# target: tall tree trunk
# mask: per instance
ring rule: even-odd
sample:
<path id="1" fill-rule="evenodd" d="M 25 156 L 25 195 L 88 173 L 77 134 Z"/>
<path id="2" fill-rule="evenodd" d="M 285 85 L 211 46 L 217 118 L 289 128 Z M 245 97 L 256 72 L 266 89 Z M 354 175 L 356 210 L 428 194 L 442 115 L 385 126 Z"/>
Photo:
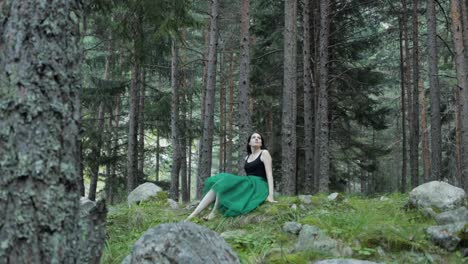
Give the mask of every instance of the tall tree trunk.
<path id="1" fill-rule="evenodd" d="M 225 62 L 224 61 L 224 56 L 221 56 L 220 67 L 220 76 L 221 80 L 220 85 L 220 119 L 219 142 L 219 172 L 224 172 L 226 168 L 225 164 L 226 148 L 226 123 L 225 119 L 226 115 L 226 86 L 225 88 L 226 80 L 226 76 L 224 73 Z"/>
<path id="2" fill-rule="evenodd" d="M 426 101 L 424 84 L 422 79 L 420 77 L 419 82 L 419 86 L 420 108 L 421 117 L 422 143 L 422 155 L 424 178 L 423 182 L 427 182 L 430 178 L 430 159 L 429 142 L 429 138 L 427 124 Z"/>
<path id="3" fill-rule="evenodd" d="M 141 42 L 141 17 L 135 14 L 133 19 L 134 19 L 133 47 L 132 70 L 131 69 L 132 78 L 130 88 L 129 125 L 128 141 L 127 164 L 127 193 L 130 193 L 136 187 L 138 172 L 138 166 L 137 162 L 138 158 L 138 147 L 137 142 L 139 98 L 140 61 Z"/>
<path id="4" fill-rule="evenodd" d="M 456 174 L 456 178 L 459 183 L 459 186 L 462 186 L 463 182 L 462 165 L 462 154 L 461 149 L 462 151 L 461 145 L 462 147 L 461 138 L 461 111 L 462 111 L 461 107 L 460 96 L 460 89 L 455 89 L 454 94 L 455 92 L 455 105 L 456 103 L 455 110 L 455 152 Z"/>
<path id="5" fill-rule="evenodd" d="M 156 142 L 156 181 L 159 181 L 160 161 L 160 156 L 161 152 L 160 143 L 160 138 L 161 140 L 160 133 L 159 122 L 157 122 L 157 127 L 156 131 L 157 135 Z"/>
<path id="6" fill-rule="evenodd" d="M 97 142 L 92 146 L 92 152 L 91 154 L 92 158 L 90 164 L 90 169 L 91 175 L 89 191 L 88 197 L 91 201 L 95 201 L 96 198 L 97 184 L 99 177 L 99 168 L 101 164 L 101 152 L 102 144 L 104 139 L 103 136 L 102 131 L 104 131 L 104 116 L 105 112 L 104 105 L 104 101 L 100 101 L 98 108 L 98 114 L 96 128 L 97 133 L 95 133 Z M 104 80 L 109 80 L 110 76 L 110 68 L 113 61 L 112 46 L 112 42 L 110 40 L 107 48 L 108 54 L 105 65 L 103 77 Z"/>
<path id="7" fill-rule="evenodd" d="M 201 197 L 203 189 L 204 180 L 211 175 L 212 153 L 214 118 L 216 75 L 217 49 L 218 41 L 218 27 L 219 5 L 219 0 L 211 0 L 211 16 L 210 37 L 208 57 L 206 90 L 205 105 L 205 110 L 203 124 L 203 134 L 200 146 L 200 152 L 197 179 L 197 198 Z"/>
<path id="8" fill-rule="evenodd" d="M 233 156 L 233 134 L 234 112 L 234 52 L 235 51 L 231 50 L 230 60 L 229 81 L 229 101 L 228 106 L 229 104 L 228 123 L 227 135 L 226 158 L 226 172 L 233 173 L 232 167 L 233 163 L 232 164 Z"/>
<path id="9" fill-rule="evenodd" d="M 187 145 L 189 144 L 187 118 L 187 109 L 188 101 L 186 100 L 188 92 L 187 85 L 187 57 L 186 48 L 184 44 L 181 50 L 181 65 L 179 73 L 180 73 L 179 78 L 181 81 L 180 85 L 181 89 L 180 100 L 180 121 L 180 136 L 181 140 L 179 141 L 180 149 L 180 170 L 181 192 L 181 198 L 184 203 L 190 201 L 190 193 L 188 180 L 187 167 Z M 181 31 L 182 43 L 186 43 L 186 30 L 184 27 Z"/>
<path id="10" fill-rule="evenodd" d="M 187 135 L 186 133 L 187 141 L 187 154 L 188 158 L 187 169 L 187 195 L 189 200 L 191 199 L 191 195 L 192 175 L 192 142 L 193 134 L 191 126 L 193 122 L 193 104 L 192 99 L 193 91 L 189 91 L 187 99 L 189 105 L 188 112 L 188 118 Z"/>
<path id="11" fill-rule="evenodd" d="M 117 175 L 116 173 L 117 169 L 118 158 L 119 140 L 119 132 L 118 134 L 119 128 L 119 120 L 121 105 L 121 100 L 119 96 L 116 96 L 115 101 L 115 106 L 114 125 L 112 145 L 112 159 L 110 187 L 111 189 L 108 194 L 109 194 L 108 201 L 111 204 L 113 204 L 114 195 L 114 190 L 116 187 L 117 181 L 116 183 Z"/>
<path id="12" fill-rule="evenodd" d="M 328 69 L 329 53 L 328 49 L 330 32 L 330 19 L 329 15 L 330 11 L 330 0 L 321 0 L 320 7 L 320 15 L 321 19 L 320 26 L 320 75 L 318 96 L 317 113 L 315 131 L 315 153 L 320 153 L 320 155 L 315 155 L 315 168 L 314 173 L 317 177 L 318 191 L 323 192 L 328 192 L 329 178 L 329 151 L 328 147 L 329 141 L 328 105 Z"/>
<path id="13" fill-rule="evenodd" d="M 406 177 L 407 167 L 406 144 L 406 122 L 405 99 L 405 73 L 404 66 L 403 43 L 403 30 L 402 19 L 399 19 L 399 36 L 400 58 L 400 72 L 401 96 L 402 130 L 402 161 L 401 182 L 400 191 L 405 194 L 407 182 Z"/>
<path id="14" fill-rule="evenodd" d="M 97 184 L 99 176 L 99 171 L 101 156 L 101 151 L 103 138 L 102 137 L 101 131 L 103 131 L 104 125 L 104 103 L 100 102 L 98 109 L 97 124 L 96 131 L 97 131 L 96 135 L 96 139 L 97 143 L 93 144 L 91 156 L 92 156 L 92 160 L 90 163 L 90 169 L 91 175 L 89 191 L 88 197 L 91 201 L 95 201 L 96 199 Z"/>
<path id="15" fill-rule="evenodd" d="M 314 167 L 313 139 L 314 135 L 313 124 L 314 108 L 313 83 L 312 79 L 311 56 L 310 17 L 310 0 L 304 0 L 303 13 L 303 71 L 304 93 L 304 141 L 305 163 L 304 167 L 305 175 L 305 193 L 310 194 L 313 192 L 314 184 L 313 165 Z"/>
<path id="16" fill-rule="evenodd" d="M 242 0 L 241 3 L 241 43 L 239 73 L 239 92 L 238 96 L 239 128 L 238 162 L 237 164 L 239 174 L 243 174 L 244 163 L 245 147 L 245 143 L 247 139 L 252 132 L 251 121 L 251 117 L 249 109 L 250 93 L 250 35 L 249 31 L 250 25 L 250 0 Z"/>
<path id="17" fill-rule="evenodd" d="M 465 191 L 468 191 L 468 80 L 467 63 L 464 51 L 463 34 L 468 34 L 468 32 L 463 32 L 461 17 L 461 4 L 459 0 L 451 0 L 451 14 L 452 22 L 451 27 L 454 47 L 455 55 L 455 63 L 457 75 L 458 87 L 460 91 L 461 119 L 461 155 L 462 185 Z"/>
<path id="18" fill-rule="evenodd" d="M 419 185 L 419 148 L 418 150 L 419 142 L 419 77 L 419 43 L 418 45 L 419 37 L 419 24 L 418 20 L 419 15 L 418 12 L 419 0 L 413 0 L 413 20 L 412 37 L 413 47 L 412 60 L 413 77 L 412 106 L 412 127 L 411 131 L 413 140 L 410 152 L 411 180 L 413 188 Z"/>
<path id="19" fill-rule="evenodd" d="M 144 128 L 144 119 L 145 97 L 145 89 L 146 91 L 145 82 L 145 73 L 144 69 L 141 69 L 140 76 L 140 86 L 139 105 L 139 109 L 138 113 L 139 117 L 138 136 L 138 156 L 139 154 L 138 163 L 138 183 L 144 182 L 145 178 L 144 173 L 144 162 L 145 158 L 144 145 L 145 147 L 144 141 L 145 137 Z"/>
<path id="20" fill-rule="evenodd" d="M 178 77 L 179 79 L 178 58 L 178 50 L 177 43 L 173 39 L 172 46 L 172 64 L 171 85 L 172 91 L 171 114 L 171 134 L 173 151 L 172 162 L 171 176 L 170 193 L 170 197 L 178 202 L 179 194 L 179 176 L 181 164 L 181 150 L 180 143 L 181 145 L 179 126 L 179 113 L 180 115 L 179 106 L 179 84 Z"/>
<path id="21" fill-rule="evenodd" d="M 281 131 L 282 139 L 282 161 L 281 165 L 282 171 L 282 181 L 285 194 L 296 195 L 296 117 L 297 105 L 296 92 L 297 80 L 296 73 L 297 31 L 296 21 L 297 17 L 297 0 L 285 0 L 285 16 L 284 39 L 284 83 L 283 92 L 282 115 L 282 127 Z"/>
<path id="22" fill-rule="evenodd" d="M 407 99 L 407 105 L 408 123 L 409 133 L 410 163 L 410 175 L 412 175 L 412 169 L 414 166 L 414 161 L 412 158 L 413 149 L 414 145 L 414 135 L 413 116 L 413 93 L 411 83 L 411 57 L 409 40 L 408 13 L 407 3 L 406 0 L 402 0 L 403 10 L 402 17 L 403 15 L 403 21 L 402 19 L 403 27 L 404 40 L 405 52 L 404 62 L 405 72 L 405 83 Z M 411 183 L 413 183 L 413 179 L 411 177 Z"/>
<path id="23" fill-rule="evenodd" d="M 442 142 L 441 131 L 441 122 L 440 99 L 440 89 L 438 79 L 438 63 L 437 40 L 436 23 L 435 0 L 428 0 L 427 5 L 427 9 L 428 47 L 428 58 L 429 78 L 431 121 L 431 171 L 429 181 L 442 179 L 441 178 L 442 150 L 441 149 Z"/>
<path id="24" fill-rule="evenodd" d="M 83 157 L 82 141 L 81 140 L 79 134 L 78 136 L 77 145 L 78 153 L 77 157 L 78 171 L 78 187 L 80 195 L 84 197 L 85 195 L 84 176 Z M 82 117 L 80 112 L 80 116 L 79 123 L 81 124 Z"/>
<path id="25" fill-rule="evenodd" d="M 78 263 L 80 252 L 75 246 L 79 241 L 78 220 L 79 216 L 78 155 L 78 142 L 80 111 L 80 76 L 81 54 L 79 26 L 82 15 L 81 1 L 12 1 L 8 0 L 1 3 L 0 68 L 0 213 L 0 263 Z"/>

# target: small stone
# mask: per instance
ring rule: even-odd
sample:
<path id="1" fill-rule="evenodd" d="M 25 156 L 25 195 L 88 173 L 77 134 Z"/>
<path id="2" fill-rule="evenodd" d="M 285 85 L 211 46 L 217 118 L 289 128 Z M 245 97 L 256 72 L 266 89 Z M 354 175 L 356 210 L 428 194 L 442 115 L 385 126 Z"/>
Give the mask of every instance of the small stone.
<path id="1" fill-rule="evenodd" d="M 292 204 L 290 208 L 293 210 L 297 210 L 297 205 L 296 204 Z"/>
<path id="2" fill-rule="evenodd" d="M 169 199 L 167 200 L 171 209 L 177 209 L 179 208 L 179 204 L 175 201 L 173 199 Z"/>
<path id="3" fill-rule="evenodd" d="M 311 204 L 312 202 L 311 195 L 299 195 L 298 198 L 301 202 L 301 203 L 306 204 Z"/>
<path id="4" fill-rule="evenodd" d="M 295 234 L 299 234 L 300 231 L 302 227 L 302 224 L 295 222 L 286 222 L 283 226 L 283 231 L 289 233 Z"/>

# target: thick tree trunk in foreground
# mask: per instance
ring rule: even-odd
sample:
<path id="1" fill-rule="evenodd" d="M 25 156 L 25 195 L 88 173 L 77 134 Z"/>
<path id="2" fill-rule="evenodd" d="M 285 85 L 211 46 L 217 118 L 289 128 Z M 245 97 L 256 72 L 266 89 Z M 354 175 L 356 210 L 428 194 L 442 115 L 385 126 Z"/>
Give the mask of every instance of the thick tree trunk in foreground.
<path id="1" fill-rule="evenodd" d="M 77 161 L 78 150 L 77 146 L 80 114 L 80 64 L 81 56 L 79 26 L 82 12 L 81 1 L 12 1 L 8 0 L 1 3 L 0 22 L 0 124 L 0 230 L 0 263 L 79 263 L 80 252 L 76 247 L 79 240 L 78 220 L 79 208 L 78 166 Z"/>
<path id="2" fill-rule="evenodd" d="M 210 36 L 208 54 L 207 77 L 205 102 L 204 100 L 205 108 L 203 126 L 203 135 L 200 144 L 200 150 L 198 171 L 197 178 L 197 198 L 201 197 L 205 180 L 205 179 L 211 175 L 212 153 L 214 118 L 215 97 L 216 77 L 217 52 L 218 38 L 218 28 L 219 6 L 219 0 L 212 0 L 211 7 L 211 17 Z"/>

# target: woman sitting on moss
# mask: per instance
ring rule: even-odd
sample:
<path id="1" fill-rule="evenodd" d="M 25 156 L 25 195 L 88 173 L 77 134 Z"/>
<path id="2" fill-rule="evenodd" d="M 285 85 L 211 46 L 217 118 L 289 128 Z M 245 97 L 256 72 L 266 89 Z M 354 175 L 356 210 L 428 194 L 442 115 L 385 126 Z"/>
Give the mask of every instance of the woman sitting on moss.
<path id="1" fill-rule="evenodd" d="M 214 219 L 216 208 L 225 216 L 235 216 L 248 213 L 256 208 L 265 201 L 273 203 L 277 202 L 273 199 L 274 186 L 272 172 L 272 160 L 270 154 L 263 143 L 263 139 L 261 135 L 257 133 L 253 133 L 248 139 L 247 144 L 247 154 L 244 167 L 247 176 L 240 176 L 227 173 L 221 173 L 210 177 L 206 180 L 204 188 L 204 196 L 194 211 L 188 216 L 187 221 L 196 216 L 209 205 L 214 202 L 213 209 L 205 219 L 208 220 Z"/>

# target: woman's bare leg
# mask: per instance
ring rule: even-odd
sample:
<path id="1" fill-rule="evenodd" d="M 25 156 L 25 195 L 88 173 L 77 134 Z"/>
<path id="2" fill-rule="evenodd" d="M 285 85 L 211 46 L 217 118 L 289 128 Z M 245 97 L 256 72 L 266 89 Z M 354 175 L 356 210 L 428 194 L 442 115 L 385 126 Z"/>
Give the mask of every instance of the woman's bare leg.
<path id="1" fill-rule="evenodd" d="M 193 212 L 188 216 L 186 220 L 189 220 L 196 216 L 207 207 L 215 200 L 216 196 L 215 192 L 212 190 L 210 190 L 203 198 L 200 202 L 199 204 Z"/>
<path id="2" fill-rule="evenodd" d="M 216 209 L 218 208 L 218 204 L 219 198 L 218 200 L 218 195 L 216 195 L 216 198 L 215 203 L 213 207 L 213 208 L 208 216 L 207 216 L 206 220 L 210 220 L 214 218 L 216 216 L 215 212 L 216 214 Z"/>

